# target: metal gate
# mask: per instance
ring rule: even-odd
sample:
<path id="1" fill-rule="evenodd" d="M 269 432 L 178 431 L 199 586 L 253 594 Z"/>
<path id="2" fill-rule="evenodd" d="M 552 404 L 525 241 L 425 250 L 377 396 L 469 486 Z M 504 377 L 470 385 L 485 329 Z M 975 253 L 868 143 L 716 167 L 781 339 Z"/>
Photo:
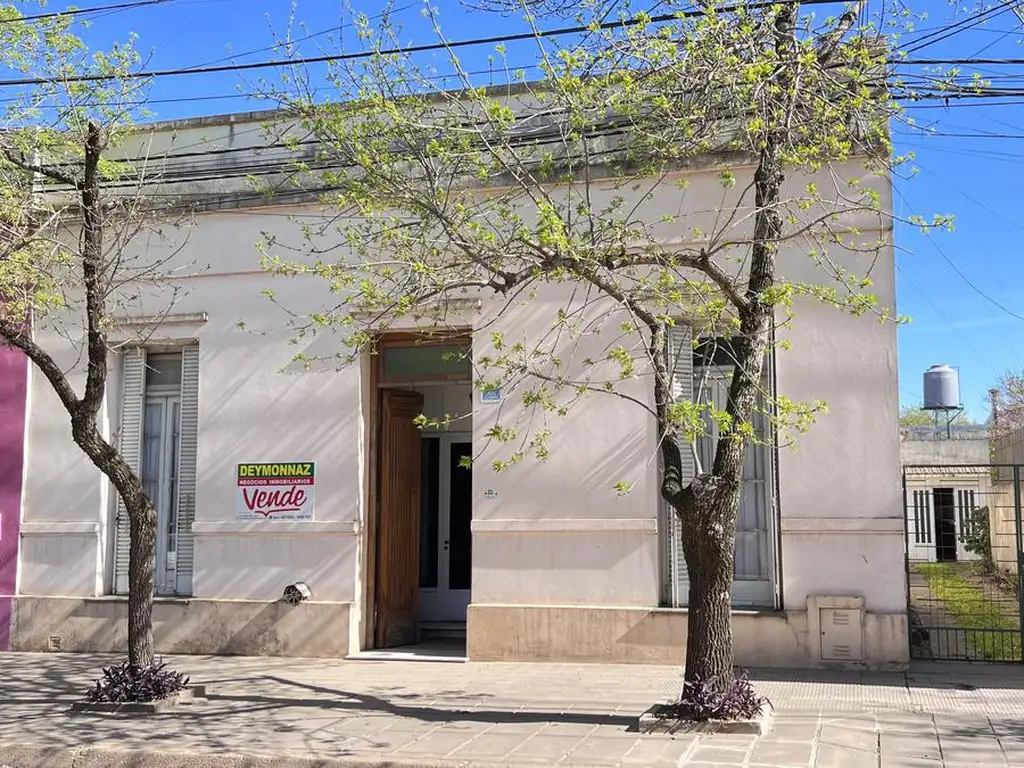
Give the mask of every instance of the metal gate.
<path id="1" fill-rule="evenodd" d="M 1021 589 L 1022 555 L 1021 465 L 954 465 L 904 466 L 903 474 L 909 619 L 912 658 L 958 661 L 1024 662 L 1021 617 L 1024 612 L 1024 594 Z"/>

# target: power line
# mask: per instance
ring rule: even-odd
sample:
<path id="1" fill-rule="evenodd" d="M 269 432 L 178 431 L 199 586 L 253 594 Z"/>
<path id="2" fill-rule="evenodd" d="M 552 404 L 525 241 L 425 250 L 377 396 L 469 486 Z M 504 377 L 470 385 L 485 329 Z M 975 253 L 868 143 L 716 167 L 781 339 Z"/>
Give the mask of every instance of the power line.
<path id="1" fill-rule="evenodd" d="M 942 28 L 935 32 L 927 34 L 908 42 L 909 48 L 904 47 L 905 52 L 911 53 L 943 41 L 954 35 L 958 34 L 982 23 L 990 16 L 997 15 L 1016 5 L 1021 0 L 1006 0 L 998 5 L 982 10 L 975 14 L 955 23 Z"/>
<path id="2" fill-rule="evenodd" d="M 894 98 L 899 101 L 914 102 L 925 100 L 949 101 L 955 100 L 959 103 L 939 104 L 911 104 L 910 109 L 951 109 L 957 107 L 990 107 L 1022 105 L 1024 101 L 998 102 L 994 100 L 1024 97 L 1024 81 L 1020 87 L 999 89 L 991 88 L 977 88 L 969 80 L 959 84 L 962 91 L 927 86 L 903 93 L 894 92 Z M 148 98 L 126 102 L 119 102 L 120 106 L 143 106 L 149 104 L 202 102 L 219 100 L 250 99 L 261 102 L 268 101 L 264 96 L 236 92 L 218 95 L 202 95 L 152 99 Z M 505 66 L 504 67 L 475 70 L 464 73 L 453 72 L 446 74 L 424 75 L 422 79 L 437 82 L 460 79 L 463 74 L 472 76 L 499 75 L 505 70 L 517 71 L 537 69 L 539 65 L 535 63 Z M 92 102 L 78 105 L 88 107 L 115 106 L 114 102 Z M 61 104 L 35 104 L 36 109 L 61 109 Z M 993 101 L 985 103 L 963 103 L 964 99 L 988 99 Z M 0 103 L 10 103 L 21 101 L 19 97 L 0 98 Z M 1024 78 L 1023 73 L 995 77 L 1002 78 Z M 491 82 L 490 85 L 506 85 L 509 81 Z M 240 68 L 232 66 L 224 69 L 235 69 Z M 1010 63 L 1014 60 L 999 60 Z M 925 77 L 926 82 L 934 79 Z M 909 77 L 918 77 L 911 73 Z"/>
<path id="3" fill-rule="evenodd" d="M 595 25 L 576 25 L 576 26 L 454 41 L 450 41 L 373 51 L 365 51 L 259 62 L 203 65 L 172 69 L 131 72 L 118 76 L 98 74 L 73 75 L 61 78 L 21 78 L 0 80 L 0 87 L 79 82 L 99 82 L 117 79 L 142 79 L 197 74 L 205 74 L 362 59 L 377 55 L 410 54 L 481 45 L 515 42 L 524 40 L 593 32 Z M 972 59 L 905 59 L 895 62 L 900 66 L 921 65 L 1024 65 L 1024 59 Z M 600 23 L 595 27 L 607 30 L 647 24 L 656 24 L 677 20 L 681 17 L 694 17 L 704 14 L 703 9 L 684 12 Z M 8 21 L 20 21 L 163 4 L 181 0 L 133 0 L 135 1 L 86 9 L 73 9 Z M 723 6 L 718 12 L 732 11 L 742 8 L 755 9 L 772 7 L 780 2 L 760 2 L 739 6 Z M 342 25 L 307 35 L 293 42 L 299 42 L 342 28 Z M 832 4 L 837 0 L 802 0 L 803 5 Z M 237 55 L 244 56 L 273 49 L 280 46 L 270 46 Z M 419 3 L 411 3 L 389 12 L 399 12 L 413 7 Z M 801 3 L 801 0 L 781 0 L 786 3 Z M 223 61 L 237 57 L 233 56 L 214 61 Z"/>
<path id="4" fill-rule="evenodd" d="M 925 129 L 920 129 L 919 134 L 923 137 L 950 138 L 991 139 L 1002 139 L 1015 140 L 1024 139 L 1024 133 L 1012 134 L 978 133 L 944 132 Z M 908 135 L 915 135 L 910 133 L 908 131 Z"/>
<path id="5" fill-rule="evenodd" d="M 1019 65 L 1024 64 L 1024 58 L 1002 58 L 998 59 L 978 58 L 964 58 L 960 59 L 948 58 L 942 59 L 936 58 L 934 59 L 901 59 L 894 62 L 899 65 L 960 65 L 964 66 L 983 65 Z"/>
<path id="6" fill-rule="evenodd" d="M 88 14 L 137 8 L 170 3 L 178 0 L 134 0 L 130 2 L 125 2 L 89 8 L 70 8 L 62 11 L 37 14 L 10 19 L 0 19 L 0 24 L 8 24 L 42 20 L 54 18 L 84 15 Z"/>
<path id="7" fill-rule="evenodd" d="M 283 41 L 277 44 L 247 51 L 239 54 L 234 54 L 206 62 L 196 66 L 203 67 L 210 66 L 250 56 L 258 53 L 271 52 L 283 47 L 303 42 L 354 26 L 353 22 L 346 22 L 311 33 L 295 39 Z M 381 19 L 387 16 L 400 13 L 422 5 L 422 0 L 416 1 L 367 17 L 368 20 Z"/>
<path id="8" fill-rule="evenodd" d="M 963 330 L 955 325 L 949 318 L 931 299 L 928 293 L 915 282 L 895 259 L 894 266 L 897 273 L 897 290 L 901 278 L 912 287 L 939 318 L 963 341 L 965 345 L 983 365 L 989 365 L 989 361 L 970 340 Z M 903 328 L 913 329 L 913 324 L 909 325 Z"/>
<path id="9" fill-rule="evenodd" d="M 975 284 L 935 241 L 929 230 L 925 229 L 924 234 L 938 254 L 973 291 L 982 298 L 1011 317 L 1024 321 L 1024 316 L 1010 309 Z M 906 198 L 894 185 L 893 189 L 910 210 Z"/>
<path id="10" fill-rule="evenodd" d="M 305 64 L 327 63 L 368 58 L 376 56 L 403 55 L 491 44 L 497 44 L 591 32 L 595 28 L 608 30 L 675 21 L 681 18 L 701 16 L 707 12 L 702 9 L 647 17 L 626 19 L 592 25 L 579 25 L 548 30 L 539 30 L 513 34 L 425 44 L 374 51 L 364 51 L 309 57 L 225 65 L 130 72 L 115 76 L 99 74 L 74 75 L 58 78 L 35 77 L 0 80 L 0 87 L 139 79 L 260 69 Z M 838 0 L 776 0 L 715 8 L 718 14 L 743 9 L 764 9 L 782 5 L 820 5 L 835 4 Z M 139 0 L 147 3 L 168 2 L 173 0 Z"/>

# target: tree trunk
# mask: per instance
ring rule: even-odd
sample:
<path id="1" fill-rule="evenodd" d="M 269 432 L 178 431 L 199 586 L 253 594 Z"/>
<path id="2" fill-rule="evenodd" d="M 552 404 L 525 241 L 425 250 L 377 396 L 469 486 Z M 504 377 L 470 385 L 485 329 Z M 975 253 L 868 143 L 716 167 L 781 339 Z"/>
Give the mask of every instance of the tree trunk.
<path id="1" fill-rule="evenodd" d="M 677 512 L 681 523 L 683 548 L 690 579 L 687 646 L 684 682 L 711 681 L 722 691 L 735 680 L 731 610 L 737 519 L 742 493 L 746 441 L 740 432 L 727 432 L 718 439 L 711 473 L 697 476 L 687 488 L 680 488 L 679 438 L 666 422 L 662 429 L 663 462 L 667 466 L 661 492 Z M 785 137 L 785 117 L 792 105 L 790 66 L 796 66 L 793 54 L 795 4 L 780 9 L 775 21 L 775 48 L 782 65 L 778 81 L 786 98 L 779 121 L 765 136 L 754 177 L 755 195 L 754 233 L 748 284 L 738 311 L 740 325 L 733 342 L 734 366 L 726 410 L 735 425 L 751 422 L 773 328 L 775 306 L 765 295 L 776 284 L 776 256 L 784 225 L 778 206 L 784 175 L 781 152 Z M 665 416 L 660 402 L 668 402 L 667 392 L 656 384 L 659 422 Z"/>
<path id="2" fill-rule="evenodd" d="M 130 537 L 128 619 L 128 653 L 130 662 L 140 666 L 147 666 L 153 662 L 154 652 L 152 615 L 155 584 L 156 512 L 152 503 L 144 493 L 140 493 L 132 506 L 126 505 L 129 517 Z"/>
<path id="3" fill-rule="evenodd" d="M 733 641 L 731 618 L 732 557 L 727 548 L 719 547 L 704 535 L 690 538 L 692 552 L 688 554 L 690 583 L 689 590 L 687 647 L 684 681 L 713 680 L 723 688 L 733 681 Z"/>
<path id="4" fill-rule="evenodd" d="M 676 510 L 683 525 L 683 548 L 688 570 L 689 581 L 687 643 L 684 682 L 713 681 L 720 690 L 726 688 L 735 678 L 733 666 L 733 638 L 731 622 L 731 595 L 734 557 L 736 518 L 735 508 L 729 508 L 724 496 L 716 493 L 717 478 L 702 474 L 696 478 L 681 496 L 683 510 Z"/>
<path id="5" fill-rule="evenodd" d="M 48 380 L 70 416 L 74 441 L 99 470 L 112 482 L 128 513 L 130 533 L 128 645 L 130 662 L 142 666 L 149 665 L 153 659 L 152 615 L 155 574 L 156 512 L 138 474 L 100 433 L 97 427 L 97 416 L 104 399 L 108 372 L 105 298 L 110 287 L 110 275 L 105 272 L 103 255 L 104 237 L 104 208 L 102 203 L 100 165 L 104 142 L 100 127 L 90 122 L 85 133 L 83 173 L 81 178 L 56 176 L 61 182 L 73 185 L 80 196 L 82 221 L 81 263 L 85 302 L 87 361 L 85 393 L 81 398 L 77 397 L 64 371 L 32 337 L 30 321 L 11 323 L 0 318 L 0 338 L 23 351 Z M 29 171 L 38 172 L 36 166 L 14 159 L 8 151 L 7 157 Z"/>
<path id="6" fill-rule="evenodd" d="M 104 324 L 106 314 L 103 278 L 103 235 L 104 215 L 99 168 L 103 147 L 101 131 L 95 123 L 87 125 L 81 196 L 83 221 L 82 266 L 86 305 L 88 363 L 85 393 L 73 419 L 76 441 L 104 474 L 110 478 L 121 497 L 129 517 L 130 540 L 128 622 L 128 640 L 129 660 L 135 665 L 148 666 L 153 660 L 152 612 L 155 583 L 156 513 L 152 502 L 147 496 L 139 476 L 96 430 L 96 416 L 103 398 L 107 376 L 107 342 Z"/>
<path id="7" fill-rule="evenodd" d="M 130 540 L 128 617 L 128 659 L 134 664 L 147 667 L 154 658 L 152 623 L 153 599 L 155 588 L 156 509 L 146 494 L 140 477 L 115 449 L 101 436 L 95 425 L 94 419 L 87 414 L 72 419 L 73 436 L 76 443 L 104 475 L 111 481 L 124 504 L 129 518 Z"/>

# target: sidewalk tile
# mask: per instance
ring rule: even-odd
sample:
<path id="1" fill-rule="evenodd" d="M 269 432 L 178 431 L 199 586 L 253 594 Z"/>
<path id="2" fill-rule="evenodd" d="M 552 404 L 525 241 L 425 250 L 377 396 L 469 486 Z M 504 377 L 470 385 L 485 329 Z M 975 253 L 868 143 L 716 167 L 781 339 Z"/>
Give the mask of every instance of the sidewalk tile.
<path id="1" fill-rule="evenodd" d="M 626 766 L 639 766 L 652 765 L 663 762 L 677 763 L 681 757 L 691 749 L 697 738 L 687 737 L 673 738 L 648 734 L 639 738 L 632 748 L 623 757 L 622 763 Z"/>
<path id="2" fill-rule="evenodd" d="M 519 757 L 532 757 L 549 759 L 553 764 L 568 755 L 570 751 L 582 741 L 582 737 L 574 736 L 550 736 L 541 732 L 523 743 L 509 755 L 510 760 Z"/>
<path id="3" fill-rule="evenodd" d="M 402 756 L 413 754 L 419 754 L 443 757 L 461 748 L 479 734 L 462 731 L 454 731 L 438 729 L 406 743 L 399 748 L 393 750 L 397 755 Z"/>
<path id="4" fill-rule="evenodd" d="M 823 745 L 819 746 L 812 764 L 813 768 L 877 768 L 878 764 L 877 750 L 870 750 L 863 749 L 851 750 L 842 746 Z M 883 768 L 887 767 L 883 760 Z"/>
<path id="5" fill-rule="evenodd" d="M 924 732 L 914 735 L 901 734 L 897 735 L 882 733 L 880 737 L 881 750 L 883 755 L 890 755 L 900 757 L 934 760 L 940 759 L 941 753 L 938 740 L 933 733 Z"/>
<path id="6" fill-rule="evenodd" d="M 632 748 L 637 738 L 634 734 L 632 738 L 622 738 L 599 736 L 588 737 L 569 752 L 565 762 L 570 765 L 600 766 L 611 765 L 618 765 L 624 757 Z"/>
<path id="7" fill-rule="evenodd" d="M 719 747 L 714 739 L 714 735 L 702 736 L 696 748 L 691 754 L 691 760 L 698 762 L 742 764 L 748 753 L 748 748 L 742 747 Z"/>
<path id="8" fill-rule="evenodd" d="M 952 749 L 943 749 L 942 759 L 946 765 L 973 764 L 977 766 L 1001 766 L 1006 764 L 1003 752 L 999 748 L 983 747 L 974 748 L 968 747 L 959 747 Z"/>
<path id="9" fill-rule="evenodd" d="M 523 744 L 529 735 L 520 734 L 514 735 L 494 735 L 489 731 L 458 748 L 452 755 L 455 759 L 482 758 L 501 759 Z"/>
<path id="10" fill-rule="evenodd" d="M 789 766 L 810 766 L 813 744 L 809 742 L 773 742 L 761 740 L 756 744 L 751 755 L 751 764 Z"/>
<path id="11" fill-rule="evenodd" d="M 826 745 L 834 747 L 847 748 L 853 751 L 869 750 L 873 753 L 877 751 L 877 744 L 879 736 L 874 729 L 868 730 L 864 728 L 827 724 L 822 727 L 818 740 L 820 745 Z"/>
<path id="12" fill-rule="evenodd" d="M 549 723 L 534 721 L 518 721 L 512 720 L 498 723 L 488 730 L 487 733 L 501 736 L 508 735 L 519 735 L 524 739 L 530 735 L 535 734 L 548 727 Z"/>
<path id="13" fill-rule="evenodd" d="M 595 722 L 552 722 L 545 726 L 543 733 L 546 736 L 566 736 L 582 738 L 594 732 L 600 728 L 600 724 Z"/>

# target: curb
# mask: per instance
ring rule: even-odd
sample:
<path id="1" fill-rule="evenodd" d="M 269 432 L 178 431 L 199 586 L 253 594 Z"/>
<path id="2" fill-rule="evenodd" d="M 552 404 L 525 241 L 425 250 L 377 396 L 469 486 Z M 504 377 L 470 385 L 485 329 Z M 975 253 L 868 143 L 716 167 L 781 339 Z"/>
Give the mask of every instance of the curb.
<path id="1" fill-rule="evenodd" d="M 381 758 L 310 758 L 282 756 L 262 757 L 196 752 L 156 752 L 85 747 L 32 747 L 0 745 L 0 768 L 466 768 L 471 763 L 459 761 L 405 761 Z M 474 761 L 473 766 L 482 765 Z"/>
<path id="2" fill-rule="evenodd" d="M 77 701 L 72 703 L 69 712 L 75 714 L 116 714 L 129 716 L 162 714 L 176 710 L 180 706 L 188 707 L 202 704 L 206 702 L 206 685 L 195 685 L 186 688 L 168 697 L 150 702 L 134 702 L 118 703 Z"/>
<path id="3" fill-rule="evenodd" d="M 697 721 L 683 721 L 668 715 L 669 705 L 659 704 L 651 707 L 638 718 L 637 727 L 640 733 L 685 734 L 689 733 L 706 734 L 737 734 L 761 736 L 771 731 L 773 727 L 773 710 L 767 707 L 754 719 L 727 721 L 723 720 Z"/>

